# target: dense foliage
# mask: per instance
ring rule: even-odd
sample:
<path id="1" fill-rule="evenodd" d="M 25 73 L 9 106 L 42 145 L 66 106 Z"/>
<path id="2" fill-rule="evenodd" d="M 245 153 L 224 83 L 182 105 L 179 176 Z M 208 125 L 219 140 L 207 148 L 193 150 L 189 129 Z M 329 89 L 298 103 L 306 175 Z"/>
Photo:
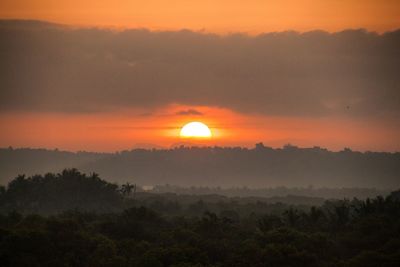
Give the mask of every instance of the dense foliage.
<path id="1" fill-rule="evenodd" d="M 121 207 L 122 196 L 118 192 L 118 186 L 107 182 L 94 173 L 89 176 L 80 172 L 75 169 L 65 169 L 62 173 L 56 174 L 49 173 L 45 175 L 35 175 L 30 177 L 26 177 L 21 174 L 9 183 L 7 189 L 2 189 L 3 193 L 0 196 L 0 209 L 5 211 L 16 210 L 20 212 L 38 213 L 53 213 L 64 210 L 79 208 L 82 210 L 105 212 L 113 211 Z"/>
<path id="2" fill-rule="evenodd" d="M 346 200 L 326 201 L 322 206 L 292 205 L 277 203 L 266 203 L 259 200 L 230 200 L 210 195 L 193 202 L 190 196 L 177 197 L 135 194 L 128 185 L 118 187 L 102 180 L 95 174 L 87 176 L 75 170 L 67 170 L 59 174 L 25 178 L 21 176 L 13 180 L 8 187 L 1 190 L 2 207 L 13 204 L 20 212 L 3 209 L 3 213 L 0 217 L 0 261 L 2 266 L 171 266 L 358 266 L 400 266 L 400 191 L 393 192 L 389 196 L 364 200 Z M 58 204 L 65 208 L 81 205 L 84 209 L 66 211 L 51 215 L 42 215 L 54 209 Z M 42 216 L 24 207 L 37 198 L 35 208 Z M 68 187 L 77 193 L 72 195 L 67 189 L 61 190 Z M 97 202 L 104 210 L 92 205 Z M 50 195 L 41 197 L 46 191 Z M 73 202 L 65 205 L 66 200 Z M 98 212 L 90 212 L 90 208 Z M 53 203 L 47 203 L 51 198 Z"/>
<path id="3" fill-rule="evenodd" d="M 69 210 L 75 210 L 83 212 L 95 212 L 99 213 L 114 212 L 119 212 L 127 208 L 144 206 L 169 216 L 184 216 L 189 214 L 193 216 L 200 216 L 206 211 L 211 211 L 217 213 L 224 211 L 228 207 L 235 210 L 242 216 L 248 216 L 250 212 L 265 213 L 278 213 L 289 204 L 296 205 L 299 209 L 314 205 L 321 205 L 325 200 L 321 198 L 289 195 L 285 197 L 272 197 L 268 198 L 256 197 L 230 197 L 214 194 L 201 195 L 197 194 L 192 195 L 161 192 L 156 194 L 145 192 L 135 184 L 126 183 L 119 186 L 101 179 L 96 173 L 87 175 L 75 169 L 66 169 L 60 173 L 56 174 L 35 175 L 28 177 L 24 175 L 19 175 L 9 183 L 7 187 L 0 187 L 0 214 L 15 211 L 26 214 L 36 213 L 49 215 Z"/>

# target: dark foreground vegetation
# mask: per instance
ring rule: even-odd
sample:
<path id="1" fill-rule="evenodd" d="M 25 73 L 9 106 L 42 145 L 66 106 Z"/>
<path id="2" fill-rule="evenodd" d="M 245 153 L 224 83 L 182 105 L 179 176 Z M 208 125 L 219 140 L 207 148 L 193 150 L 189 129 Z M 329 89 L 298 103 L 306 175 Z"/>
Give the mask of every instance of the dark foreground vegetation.
<path id="1" fill-rule="evenodd" d="M 66 170 L 62 173 L 28 177 L 20 176 L 1 189 L 0 202 L 0 266 L 181 266 L 378 266 L 400 266 L 400 191 L 396 191 L 385 197 L 362 200 L 342 200 L 320 201 L 318 205 L 274 202 L 270 199 L 252 198 L 228 198 L 215 195 L 199 196 L 178 196 L 174 194 L 152 194 L 135 191 L 135 186 L 128 184 L 118 186 L 102 180 L 96 174 L 86 175 L 74 170 Z"/>

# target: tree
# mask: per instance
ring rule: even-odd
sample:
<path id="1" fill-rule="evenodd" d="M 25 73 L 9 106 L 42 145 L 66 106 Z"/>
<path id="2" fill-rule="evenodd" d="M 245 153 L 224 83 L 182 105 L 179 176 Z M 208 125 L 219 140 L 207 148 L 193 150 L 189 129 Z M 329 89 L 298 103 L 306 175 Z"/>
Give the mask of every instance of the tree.
<path id="1" fill-rule="evenodd" d="M 121 187 L 120 192 L 125 196 L 130 196 L 132 193 L 133 191 L 133 197 L 135 197 L 137 187 L 136 184 L 133 184 L 133 185 L 128 182 L 124 184 Z"/>

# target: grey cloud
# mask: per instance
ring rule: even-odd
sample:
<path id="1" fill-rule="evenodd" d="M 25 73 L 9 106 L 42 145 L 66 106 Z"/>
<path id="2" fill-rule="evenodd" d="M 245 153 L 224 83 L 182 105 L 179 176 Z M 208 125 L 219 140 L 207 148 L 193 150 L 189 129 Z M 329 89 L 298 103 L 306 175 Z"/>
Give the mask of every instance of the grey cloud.
<path id="1" fill-rule="evenodd" d="M 352 116 L 368 116 L 376 114 L 400 114 L 400 30 L 379 35 L 361 30 L 349 30 L 332 34 L 321 31 L 302 33 L 291 32 L 269 33 L 253 36 L 237 34 L 223 36 L 185 31 L 152 32 L 142 29 L 115 31 L 105 29 L 75 28 L 28 21 L 0 21 L 0 110 L 7 111 L 23 110 L 67 112 L 94 112 L 133 107 L 152 108 L 173 103 L 189 105 L 209 105 L 229 108 L 237 111 L 275 115 L 322 116 L 333 114 L 348 114 Z"/>
<path id="2" fill-rule="evenodd" d="M 199 115 L 197 116 L 205 115 L 203 113 L 195 109 L 186 109 L 188 110 L 183 110 L 176 112 L 176 115 Z"/>

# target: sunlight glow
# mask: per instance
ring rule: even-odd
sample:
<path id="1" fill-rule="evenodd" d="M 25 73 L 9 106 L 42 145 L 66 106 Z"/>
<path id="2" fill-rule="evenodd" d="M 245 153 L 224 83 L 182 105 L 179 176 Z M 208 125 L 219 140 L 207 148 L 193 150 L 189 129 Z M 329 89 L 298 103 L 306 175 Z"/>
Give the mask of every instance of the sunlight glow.
<path id="1" fill-rule="evenodd" d="M 212 134 L 208 126 L 201 122 L 190 122 L 183 126 L 180 132 L 180 136 L 188 138 L 191 137 L 209 138 L 213 135 Z"/>

